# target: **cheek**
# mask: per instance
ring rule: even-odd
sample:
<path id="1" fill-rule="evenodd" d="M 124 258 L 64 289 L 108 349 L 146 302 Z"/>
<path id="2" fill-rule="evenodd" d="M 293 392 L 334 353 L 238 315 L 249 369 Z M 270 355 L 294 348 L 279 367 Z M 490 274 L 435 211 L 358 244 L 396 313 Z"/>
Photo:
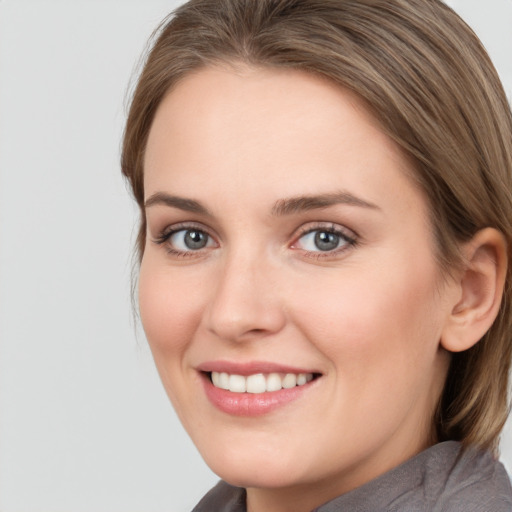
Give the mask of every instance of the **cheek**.
<path id="1" fill-rule="evenodd" d="M 141 318 L 145 333 L 158 366 L 162 357 L 168 358 L 177 357 L 185 351 L 201 318 L 200 296 L 197 291 L 199 287 L 195 286 L 191 283 L 184 282 L 179 273 L 172 272 L 167 268 L 154 265 L 150 256 L 142 261 L 139 278 L 139 305 Z"/>
<path id="2" fill-rule="evenodd" d="M 435 356 L 440 333 L 439 313 L 435 296 L 435 267 L 425 261 L 421 271 L 406 262 L 395 262 L 395 269 L 359 272 L 352 270 L 334 278 L 330 277 L 310 287 L 306 285 L 297 295 L 308 300 L 298 301 L 296 320 L 333 363 L 349 372 L 353 369 L 353 377 L 359 380 L 368 374 L 367 370 L 372 364 L 376 370 L 405 369 L 412 364 L 429 364 Z"/>
<path id="3" fill-rule="evenodd" d="M 435 405 L 430 397 L 434 395 L 443 376 L 438 347 L 441 322 L 432 277 L 426 264 L 423 273 L 413 274 L 410 265 L 388 274 L 375 272 L 358 273 L 359 277 L 350 278 L 348 274 L 341 280 L 329 279 L 314 288 L 301 290 L 302 297 L 308 297 L 308 305 L 303 301 L 294 319 L 308 338 L 329 361 L 332 386 L 329 402 L 340 406 L 330 408 L 325 420 L 342 425 L 348 436 L 354 435 L 364 446 L 372 438 L 382 441 L 399 425 L 413 423 L 420 434 L 424 435 L 418 425 L 426 425 Z M 347 415 L 353 419 L 353 425 L 347 425 L 344 421 Z M 377 417 L 380 428 L 374 426 Z"/>

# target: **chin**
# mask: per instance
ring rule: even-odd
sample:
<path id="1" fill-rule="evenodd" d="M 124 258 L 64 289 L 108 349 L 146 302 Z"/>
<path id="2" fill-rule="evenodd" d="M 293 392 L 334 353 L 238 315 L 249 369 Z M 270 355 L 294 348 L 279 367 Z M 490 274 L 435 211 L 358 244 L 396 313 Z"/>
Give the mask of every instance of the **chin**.
<path id="1" fill-rule="evenodd" d="M 244 453 L 237 451 L 232 452 L 228 450 L 221 455 L 205 456 L 204 459 L 212 471 L 225 481 L 234 486 L 249 488 L 285 488 L 307 481 L 305 468 L 295 457 L 291 460 L 287 460 L 286 456 L 281 452 L 279 456 L 274 455 L 270 457 L 267 455 Z"/>
<path id="2" fill-rule="evenodd" d="M 288 467 L 281 470 L 258 466 L 259 467 L 247 467 L 238 469 L 226 468 L 218 468 L 220 471 L 214 471 L 221 479 L 236 487 L 268 489 L 280 489 L 287 488 L 306 483 L 305 479 L 300 477 L 304 475 L 296 475 L 290 472 Z"/>

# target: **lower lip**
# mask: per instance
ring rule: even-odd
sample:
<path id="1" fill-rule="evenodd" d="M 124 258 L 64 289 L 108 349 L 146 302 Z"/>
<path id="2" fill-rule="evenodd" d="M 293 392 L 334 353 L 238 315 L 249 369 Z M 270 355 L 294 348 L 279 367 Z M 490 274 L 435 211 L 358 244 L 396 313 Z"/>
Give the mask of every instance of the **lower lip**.
<path id="1" fill-rule="evenodd" d="M 255 394 L 249 393 L 236 393 L 215 387 L 211 381 L 208 375 L 204 375 L 203 383 L 207 397 L 213 405 L 223 412 L 232 415 L 249 417 L 260 416 L 271 412 L 285 405 L 298 399 L 316 381 L 314 380 L 304 385 L 272 392 L 267 392 Z"/>

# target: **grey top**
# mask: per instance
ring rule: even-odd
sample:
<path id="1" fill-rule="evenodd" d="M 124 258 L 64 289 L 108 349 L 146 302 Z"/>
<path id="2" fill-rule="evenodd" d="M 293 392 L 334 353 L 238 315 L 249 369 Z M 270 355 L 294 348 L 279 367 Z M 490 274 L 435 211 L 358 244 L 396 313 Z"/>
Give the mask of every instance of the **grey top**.
<path id="1" fill-rule="evenodd" d="M 512 489 L 510 480 L 502 464 L 495 460 L 488 452 L 470 451 L 461 452 L 461 445 L 453 440 L 435 445 L 374 480 L 319 507 L 311 512 L 488 512 L 512 512 Z M 222 481 L 209 491 L 192 512 L 246 512 L 244 489 L 234 487 Z"/>

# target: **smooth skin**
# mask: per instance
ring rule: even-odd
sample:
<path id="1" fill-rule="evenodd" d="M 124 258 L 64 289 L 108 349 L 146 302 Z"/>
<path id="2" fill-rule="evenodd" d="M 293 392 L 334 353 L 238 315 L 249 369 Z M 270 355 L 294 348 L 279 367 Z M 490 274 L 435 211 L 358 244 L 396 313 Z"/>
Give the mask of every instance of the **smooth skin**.
<path id="1" fill-rule="evenodd" d="M 452 350 L 463 350 L 480 339 L 498 310 L 505 255 L 502 239 L 491 229 L 480 233 L 480 238 L 466 248 L 468 264 L 478 261 L 466 291 L 466 271 L 454 272 L 455 277 L 444 277 L 437 263 L 426 200 L 411 179 L 412 164 L 383 132 L 355 94 L 301 71 L 226 66 L 204 68 L 183 79 L 161 102 L 151 129 L 145 159 L 145 188 L 148 226 L 147 240 L 140 270 L 139 293 L 141 318 L 162 382 L 186 430 L 213 471 L 231 484 L 246 487 L 248 510 L 255 512 L 305 512 L 388 471 L 432 444 L 432 416 L 445 380 Z M 207 399 L 198 367 L 206 361 L 254 362 L 265 361 L 309 369 L 321 375 L 299 398 L 269 413 L 254 417 L 233 416 L 219 410 Z"/>

